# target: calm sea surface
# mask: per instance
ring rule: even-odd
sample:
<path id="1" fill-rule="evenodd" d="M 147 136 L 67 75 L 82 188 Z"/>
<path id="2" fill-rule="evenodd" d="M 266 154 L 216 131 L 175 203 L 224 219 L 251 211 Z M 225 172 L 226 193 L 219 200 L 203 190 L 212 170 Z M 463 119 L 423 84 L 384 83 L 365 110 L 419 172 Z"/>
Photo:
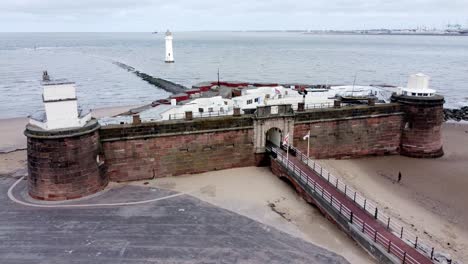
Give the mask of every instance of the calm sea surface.
<path id="1" fill-rule="evenodd" d="M 351 84 L 356 74 L 358 84 L 385 84 L 404 85 L 410 73 L 424 72 L 432 77 L 432 87 L 445 96 L 448 108 L 468 105 L 468 37 L 410 36 L 309 35 L 298 33 L 208 32 L 175 32 L 174 37 L 174 52 L 176 64 L 164 64 L 164 34 L 136 33 L 0 33 L 0 118 L 25 116 L 42 108 L 40 80 L 43 69 L 56 78 L 66 78 L 77 83 L 80 105 L 91 108 L 147 103 L 167 96 L 167 93 L 152 86 L 113 64 L 113 60 L 123 62 L 149 74 L 189 86 L 201 81 L 214 80 L 219 66 L 222 80 Z"/>

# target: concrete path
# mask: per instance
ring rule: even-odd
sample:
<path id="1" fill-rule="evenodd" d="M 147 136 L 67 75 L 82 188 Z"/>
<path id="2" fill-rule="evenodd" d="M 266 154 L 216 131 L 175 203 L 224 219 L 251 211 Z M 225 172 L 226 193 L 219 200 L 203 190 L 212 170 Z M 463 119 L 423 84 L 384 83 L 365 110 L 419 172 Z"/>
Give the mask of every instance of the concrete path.
<path id="1" fill-rule="evenodd" d="M 36 208 L 15 203 L 8 198 L 7 191 L 16 180 L 12 178 L 0 178 L 0 245 L 0 264 L 57 263 L 98 263 L 102 264 L 131 263 L 348 263 L 345 259 L 331 252 L 237 214 L 214 206 L 187 195 L 180 195 L 150 203 L 127 206 L 108 206 L 92 208 Z M 78 204 L 105 203 L 144 200 L 167 197 L 178 193 L 160 189 L 125 185 L 103 193 L 97 196 L 71 203 Z M 22 181 L 14 190 L 14 196 L 26 200 L 24 192 L 26 181 Z"/>

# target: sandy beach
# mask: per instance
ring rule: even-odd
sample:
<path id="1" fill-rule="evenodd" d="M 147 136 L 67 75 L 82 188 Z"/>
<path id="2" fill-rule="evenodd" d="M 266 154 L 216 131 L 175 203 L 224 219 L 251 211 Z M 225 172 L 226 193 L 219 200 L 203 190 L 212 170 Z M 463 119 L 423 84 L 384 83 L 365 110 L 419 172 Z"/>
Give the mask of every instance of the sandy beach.
<path id="1" fill-rule="evenodd" d="M 399 156 L 375 157 L 351 160 L 324 160 L 318 161 L 329 169 L 333 174 L 341 176 L 346 182 L 374 201 L 390 215 L 401 220 L 416 234 L 421 238 L 432 243 L 437 247 L 466 263 L 468 262 L 468 215 L 466 204 L 468 197 L 466 189 L 468 185 L 468 124 L 445 124 L 443 128 L 443 139 L 445 155 L 437 159 L 416 159 Z M 401 183 L 397 182 L 399 171 L 402 175 Z"/>
<path id="2" fill-rule="evenodd" d="M 341 255 L 352 263 L 376 263 L 371 257 L 333 224 L 324 218 L 318 210 L 305 202 L 289 185 L 273 175 L 268 167 L 248 167 L 190 175 L 155 179 L 150 181 L 132 183 L 139 185 L 147 183 L 154 186 L 188 193 L 202 200 L 243 215 L 262 223 L 276 228 L 282 231 L 305 240 Z"/>

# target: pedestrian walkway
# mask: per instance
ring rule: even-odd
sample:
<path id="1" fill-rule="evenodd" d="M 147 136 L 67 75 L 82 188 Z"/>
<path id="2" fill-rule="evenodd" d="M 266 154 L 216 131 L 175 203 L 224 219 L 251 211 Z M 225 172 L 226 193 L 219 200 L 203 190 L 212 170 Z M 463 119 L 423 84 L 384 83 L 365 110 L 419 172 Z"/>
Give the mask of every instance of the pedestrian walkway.
<path id="1" fill-rule="evenodd" d="M 377 209 L 374 217 L 352 200 L 344 193 L 334 186 L 301 160 L 300 158 L 294 156 L 294 151 L 287 157 L 285 151 L 277 147 L 269 145 L 266 149 L 276 154 L 276 159 L 282 166 L 288 170 L 288 173 L 305 192 L 313 192 L 321 196 L 323 200 L 328 202 L 338 213 L 338 215 L 346 219 L 349 223 L 362 232 L 368 239 L 373 241 L 378 248 L 392 255 L 404 263 L 414 264 L 433 263 L 430 258 L 426 257 L 413 246 L 406 243 L 401 238 L 397 236 L 377 219 Z"/>

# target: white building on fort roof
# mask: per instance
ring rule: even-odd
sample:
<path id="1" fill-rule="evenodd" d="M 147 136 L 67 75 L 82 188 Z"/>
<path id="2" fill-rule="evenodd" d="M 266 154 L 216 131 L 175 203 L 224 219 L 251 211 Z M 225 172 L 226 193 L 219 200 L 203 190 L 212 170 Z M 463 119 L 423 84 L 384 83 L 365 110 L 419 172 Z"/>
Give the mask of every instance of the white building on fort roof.
<path id="1" fill-rule="evenodd" d="M 390 98 L 392 92 L 386 91 L 378 87 L 366 86 L 335 86 L 328 89 L 324 88 L 320 89 L 315 88 L 307 89 L 307 94 L 301 93 L 294 89 L 281 86 L 269 87 L 250 87 L 241 90 L 241 95 L 231 99 L 220 96 L 193 99 L 176 105 L 174 98 L 171 105 L 159 105 L 139 113 L 142 122 L 146 122 L 179 119 L 183 119 L 187 112 L 191 112 L 193 118 L 223 115 L 232 115 L 235 108 L 239 108 L 241 114 L 248 113 L 252 113 L 258 106 L 292 104 L 293 109 L 297 109 L 299 103 L 304 103 L 306 109 L 313 108 L 328 107 L 332 107 L 336 96 L 343 96 L 352 93 L 356 96 L 373 95 L 384 101 Z M 123 116 L 121 117 L 100 119 L 101 124 L 130 123 L 132 118 Z"/>
<path id="2" fill-rule="evenodd" d="M 192 100 L 186 104 L 178 105 L 172 105 L 172 107 L 165 111 L 161 113 L 161 119 L 164 120 L 179 119 L 184 117 L 186 112 L 192 112 L 193 117 L 200 117 L 214 115 L 227 115 L 233 113 L 233 104 L 232 100 L 223 98 L 220 96 L 216 96 L 214 97 L 204 98 L 200 98 Z"/>
<path id="3" fill-rule="evenodd" d="M 91 119 L 91 115 L 90 111 L 83 111 L 78 108 L 76 93 L 75 83 L 64 80 L 51 80 L 47 72 L 44 72 L 42 84 L 43 90 L 43 100 L 45 111 L 38 112 L 30 116 L 29 123 L 45 130 L 63 129 L 83 126 Z"/>

